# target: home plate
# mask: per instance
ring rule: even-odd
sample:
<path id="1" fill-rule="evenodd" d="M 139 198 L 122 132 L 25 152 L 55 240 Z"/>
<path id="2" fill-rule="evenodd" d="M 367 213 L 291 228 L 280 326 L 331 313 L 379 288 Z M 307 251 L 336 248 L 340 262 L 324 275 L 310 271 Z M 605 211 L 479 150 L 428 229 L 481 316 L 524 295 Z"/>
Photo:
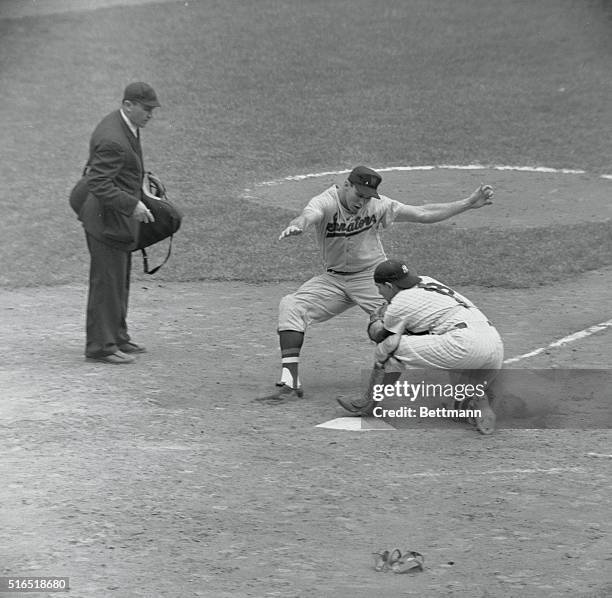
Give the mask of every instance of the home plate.
<path id="1" fill-rule="evenodd" d="M 373 417 L 344 417 L 340 418 L 336 418 L 320 424 L 316 425 L 316 427 L 341 430 L 354 431 L 383 430 L 395 430 L 395 428 L 380 419 Z"/>

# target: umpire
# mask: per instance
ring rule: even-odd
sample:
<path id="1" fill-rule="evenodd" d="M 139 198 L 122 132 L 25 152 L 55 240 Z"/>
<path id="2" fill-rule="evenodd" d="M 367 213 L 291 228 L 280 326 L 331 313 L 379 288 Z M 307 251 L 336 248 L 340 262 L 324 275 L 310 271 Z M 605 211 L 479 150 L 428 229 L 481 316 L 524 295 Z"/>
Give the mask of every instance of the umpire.
<path id="1" fill-rule="evenodd" d="M 141 199 L 144 170 L 139 130 L 152 118 L 154 108 L 161 106 L 151 85 L 141 82 L 134 82 L 126 86 L 120 108 L 110 113 L 97 125 L 90 139 L 89 158 L 83 176 L 71 192 L 70 203 L 84 227 L 90 258 L 89 288 L 86 323 L 86 345 L 85 354 L 87 359 L 112 364 L 127 364 L 135 361 L 134 354 L 145 352 L 145 348 L 131 340 L 127 328 L 127 317 L 131 264 L 131 253 L 135 248 L 140 222 L 153 222 L 153 217 Z"/>

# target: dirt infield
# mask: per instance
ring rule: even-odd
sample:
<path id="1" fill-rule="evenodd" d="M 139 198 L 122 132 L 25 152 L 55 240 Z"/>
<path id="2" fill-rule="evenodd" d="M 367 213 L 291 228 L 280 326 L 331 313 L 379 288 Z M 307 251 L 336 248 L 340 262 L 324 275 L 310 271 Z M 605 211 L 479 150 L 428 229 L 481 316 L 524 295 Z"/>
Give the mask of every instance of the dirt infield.
<path id="1" fill-rule="evenodd" d="M 5 549 L 3 574 L 69 575 L 73 596 L 81 598 L 116 596 L 294 597 L 348 596 L 610 596 L 608 516 L 612 459 L 590 455 L 612 455 L 609 430 L 581 430 L 567 420 L 561 430 L 503 430 L 484 438 L 460 423 L 442 429 L 352 433 L 314 428 L 317 423 L 340 415 L 333 396 L 358 389 L 358 371 L 369 363 L 371 348 L 363 339 L 364 316 L 354 309 L 327 325 L 314 328 L 305 346 L 303 374 L 309 397 L 302 402 L 275 408 L 251 402 L 268 388 L 278 370 L 275 325 L 277 301 L 291 286 L 208 283 L 162 284 L 139 280 L 134 283 L 131 311 L 132 333 L 151 348 L 134 366 L 116 368 L 82 361 L 84 286 L 2 290 L 2 389 L 2 429 L 5 460 L 0 540 Z M 507 356 L 517 355 L 609 317 L 612 269 L 589 274 L 566 285 L 524 291 L 466 290 L 496 323 L 506 341 Z M 609 331 L 538 356 L 528 367 L 609 367 Z M 423 552 L 427 568 L 420 574 L 375 573 L 370 552 L 395 547 Z M 231 319 L 242 324 L 229 335 L 225 322 Z M 593 301 L 585 306 L 580 303 L 586 286 Z M 545 299 L 550 308 L 544 322 L 539 308 Z"/>

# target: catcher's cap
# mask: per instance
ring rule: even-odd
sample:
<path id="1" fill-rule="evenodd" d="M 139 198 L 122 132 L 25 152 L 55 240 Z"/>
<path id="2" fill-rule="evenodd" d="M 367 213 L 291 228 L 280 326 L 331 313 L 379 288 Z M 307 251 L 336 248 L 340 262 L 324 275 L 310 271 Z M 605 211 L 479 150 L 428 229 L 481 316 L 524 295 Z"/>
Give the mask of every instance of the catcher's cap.
<path id="1" fill-rule="evenodd" d="M 370 197 L 379 198 L 379 195 L 376 190 L 383 178 L 375 171 L 364 166 L 356 166 L 351 172 L 348 177 L 348 181 L 353 184 L 361 195 L 370 198 Z"/>
<path id="2" fill-rule="evenodd" d="M 127 100 L 139 103 L 147 107 L 153 108 L 160 106 L 157 96 L 153 88 L 145 82 L 132 82 L 125 88 L 123 100 Z"/>
<path id="3" fill-rule="evenodd" d="M 408 289 L 417 285 L 422 279 L 415 274 L 411 273 L 407 266 L 401 262 L 393 260 L 388 260 L 379 264 L 374 271 L 374 282 L 381 284 L 389 282 L 402 289 Z"/>

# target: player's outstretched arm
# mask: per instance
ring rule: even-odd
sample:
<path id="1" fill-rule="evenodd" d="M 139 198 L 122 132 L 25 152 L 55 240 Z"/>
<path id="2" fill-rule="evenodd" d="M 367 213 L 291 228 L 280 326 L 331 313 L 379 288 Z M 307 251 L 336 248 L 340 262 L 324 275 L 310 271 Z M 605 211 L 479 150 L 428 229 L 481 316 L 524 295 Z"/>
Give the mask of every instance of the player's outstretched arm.
<path id="1" fill-rule="evenodd" d="M 464 212 L 470 209 L 475 209 L 492 204 L 493 193 L 493 189 L 491 185 L 480 185 L 469 197 L 455 202 L 426 204 L 422 206 L 413 206 L 404 204 L 397 213 L 395 221 L 427 223 L 433 223 L 442 221 Z"/>
<path id="2" fill-rule="evenodd" d="M 280 233 L 279 240 L 289 236 L 295 236 L 300 234 L 309 226 L 316 223 L 323 216 L 310 210 L 304 210 L 301 215 L 293 219 L 285 229 Z"/>

